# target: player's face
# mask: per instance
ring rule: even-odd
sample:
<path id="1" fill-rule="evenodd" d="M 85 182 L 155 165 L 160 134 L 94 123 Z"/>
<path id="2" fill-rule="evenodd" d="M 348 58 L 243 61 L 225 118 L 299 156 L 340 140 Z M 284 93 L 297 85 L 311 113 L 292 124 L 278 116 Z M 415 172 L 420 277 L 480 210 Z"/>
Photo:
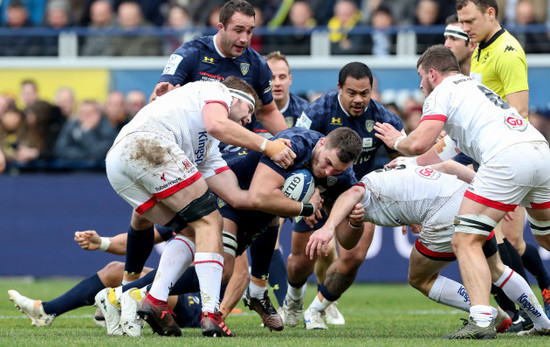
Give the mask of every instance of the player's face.
<path id="1" fill-rule="evenodd" d="M 324 178 L 333 175 L 338 175 L 344 171 L 353 164 L 352 162 L 348 163 L 343 163 L 338 157 L 338 150 L 334 148 L 329 149 L 326 145 L 326 138 L 321 138 L 318 144 L 315 148 L 312 158 L 312 172 L 314 177 L 319 178 Z"/>
<path id="2" fill-rule="evenodd" d="M 490 38 L 488 37 L 492 30 L 490 20 L 491 14 L 489 13 L 493 9 L 489 9 L 484 13 L 479 10 L 474 3 L 470 2 L 457 12 L 459 20 L 462 24 L 464 30 L 468 35 L 472 42 L 480 43 L 485 41 Z"/>
<path id="3" fill-rule="evenodd" d="M 281 101 L 287 102 L 289 95 L 289 89 L 292 82 L 292 77 L 290 73 L 288 65 L 282 60 L 274 59 L 267 62 L 272 72 L 272 91 L 273 97 L 276 102 Z"/>
<path id="4" fill-rule="evenodd" d="M 340 102 L 345 111 L 350 115 L 358 117 L 362 115 L 370 102 L 372 89 L 371 82 L 369 78 L 356 79 L 352 77 L 347 77 L 343 85 L 338 85 Z"/>
<path id="5" fill-rule="evenodd" d="M 250 123 L 252 114 L 254 110 L 251 104 L 240 99 L 233 97 L 233 100 L 229 115 L 229 119 L 243 126 Z"/>
<path id="6" fill-rule="evenodd" d="M 447 35 L 449 36 L 445 36 L 445 41 L 444 45 L 452 51 L 458 60 L 459 64 L 463 64 L 468 58 L 469 61 L 470 57 L 470 52 L 469 48 L 470 46 L 466 40 L 462 39 L 453 36 Z"/>
<path id="7" fill-rule="evenodd" d="M 433 91 L 434 87 L 432 83 L 431 82 L 431 75 L 430 71 L 426 72 L 424 70 L 421 64 L 418 68 L 418 75 L 420 76 L 421 80 L 420 87 L 423 91 L 424 97 L 426 97 Z"/>
<path id="8" fill-rule="evenodd" d="M 248 45 L 249 45 L 255 25 L 254 17 L 245 15 L 239 12 L 235 12 L 225 27 L 222 23 L 218 23 L 218 34 L 220 37 L 220 49 L 225 56 L 233 58 L 241 56 Z"/>

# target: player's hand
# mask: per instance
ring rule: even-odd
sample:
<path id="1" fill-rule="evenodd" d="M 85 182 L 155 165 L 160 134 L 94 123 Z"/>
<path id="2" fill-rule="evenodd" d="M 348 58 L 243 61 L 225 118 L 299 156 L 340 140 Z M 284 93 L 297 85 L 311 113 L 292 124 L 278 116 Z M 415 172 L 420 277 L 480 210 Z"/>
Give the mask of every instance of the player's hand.
<path id="1" fill-rule="evenodd" d="M 180 85 L 173 86 L 171 83 L 167 82 L 162 82 L 158 83 L 154 91 L 154 93 L 151 101 L 156 99 L 157 97 L 161 96 L 174 89 L 180 87 Z"/>
<path id="2" fill-rule="evenodd" d="M 314 214 L 310 216 L 304 217 L 304 221 L 309 227 L 313 228 L 318 221 L 322 219 L 322 215 L 321 210 L 323 207 L 323 200 L 320 195 L 320 192 L 318 188 L 315 188 L 314 193 L 310 199 L 308 203 L 313 204 L 315 208 L 315 210 Z"/>
<path id="3" fill-rule="evenodd" d="M 273 161 L 283 168 L 285 169 L 292 165 L 297 155 L 290 149 L 292 143 L 287 139 L 280 138 L 272 141 L 270 140 L 267 141 L 265 151 L 264 149 L 263 153 L 270 157 Z"/>
<path id="4" fill-rule="evenodd" d="M 400 131 L 396 130 L 392 125 L 388 123 L 384 123 L 376 122 L 374 128 L 378 132 L 374 135 L 382 140 L 388 148 L 393 148 L 395 140 L 399 137 L 405 135 Z"/>
<path id="5" fill-rule="evenodd" d="M 327 256 L 329 252 L 328 243 L 333 239 L 334 235 L 334 230 L 329 230 L 331 229 L 323 227 L 315 231 L 310 237 L 308 242 L 306 246 L 306 255 L 313 259 L 315 255 L 321 256 L 323 255 Z"/>
<path id="6" fill-rule="evenodd" d="M 363 222 L 364 220 L 364 214 L 365 212 L 362 204 L 361 203 L 357 203 L 354 207 L 353 209 L 348 216 L 347 219 L 357 225 Z"/>
<path id="7" fill-rule="evenodd" d="M 504 221 L 506 222 L 510 222 L 514 220 L 513 213 L 514 212 L 507 212 L 504 217 Z"/>
<path id="8" fill-rule="evenodd" d="M 410 225 L 410 226 L 405 225 L 403 226 L 402 227 L 402 233 L 403 235 L 407 235 L 407 231 L 409 226 L 410 228 L 411 232 L 414 234 L 418 234 L 421 232 L 422 228 L 422 226 L 420 225 Z"/>
<path id="9" fill-rule="evenodd" d="M 99 249 L 101 243 L 101 239 L 95 230 L 88 230 L 84 231 L 75 231 L 74 241 L 77 242 L 82 249 L 91 251 Z"/>

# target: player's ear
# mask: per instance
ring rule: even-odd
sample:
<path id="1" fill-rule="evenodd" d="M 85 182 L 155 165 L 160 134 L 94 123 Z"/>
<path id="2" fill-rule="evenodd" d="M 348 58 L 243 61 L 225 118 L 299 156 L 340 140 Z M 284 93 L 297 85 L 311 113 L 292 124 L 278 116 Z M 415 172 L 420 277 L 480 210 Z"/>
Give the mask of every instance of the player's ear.
<path id="1" fill-rule="evenodd" d="M 224 27 L 223 23 L 219 22 L 218 21 L 217 26 L 218 31 L 222 31 L 224 28 Z"/>

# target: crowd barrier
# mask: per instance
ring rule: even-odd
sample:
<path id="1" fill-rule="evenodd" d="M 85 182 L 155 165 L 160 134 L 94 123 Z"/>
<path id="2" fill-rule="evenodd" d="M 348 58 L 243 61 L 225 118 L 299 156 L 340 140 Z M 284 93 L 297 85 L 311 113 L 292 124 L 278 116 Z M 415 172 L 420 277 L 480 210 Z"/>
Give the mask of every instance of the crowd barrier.
<path id="1" fill-rule="evenodd" d="M 87 276 L 97 271 L 111 260 L 124 261 L 124 258 L 99 251 L 90 252 L 84 251 L 73 241 L 74 231 L 79 230 L 96 229 L 100 235 L 111 236 L 126 231 L 129 225 L 131 209 L 112 189 L 105 175 L 100 173 L 62 173 L 58 174 L 25 174 L 14 177 L 6 175 L 0 176 L 0 215 L 2 222 L 0 226 L 0 276 L 25 276 L 42 277 L 65 276 Z M 415 235 L 402 236 L 400 228 L 377 227 L 374 239 L 364 263 L 360 268 L 357 280 L 363 282 L 407 282 L 408 256 L 415 240 Z M 281 245 L 285 258 L 289 254 L 291 234 L 290 223 L 287 222 L 281 234 Z M 454 263 L 442 272 L 448 277 L 459 279 L 458 266 Z M 158 246 L 148 261 L 147 266 L 156 267 L 159 257 Z M 539 248 L 547 269 L 550 269 L 550 253 Z M 531 234 L 526 230 L 525 235 L 527 242 L 535 243 Z"/>

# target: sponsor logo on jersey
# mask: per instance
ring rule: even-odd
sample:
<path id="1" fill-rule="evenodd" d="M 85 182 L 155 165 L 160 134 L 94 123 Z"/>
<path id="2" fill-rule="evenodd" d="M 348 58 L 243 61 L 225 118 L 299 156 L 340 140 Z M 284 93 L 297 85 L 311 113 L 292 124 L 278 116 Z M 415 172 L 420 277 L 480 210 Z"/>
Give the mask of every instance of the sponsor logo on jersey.
<path id="1" fill-rule="evenodd" d="M 193 169 L 193 165 L 191 163 L 188 159 L 185 159 L 182 163 L 185 168 L 185 170 L 189 171 L 189 170 Z"/>
<path id="2" fill-rule="evenodd" d="M 367 138 L 363 138 L 362 141 L 362 146 L 363 150 L 370 148 L 373 146 L 373 138 L 369 138 L 371 137 Z"/>
<path id="3" fill-rule="evenodd" d="M 298 119 L 295 126 L 309 129 L 311 126 L 312 122 L 310 118 L 309 118 L 303 111 L 301 115 Z"/>
<path id="4" fill-rule="evenodd" d="M 205 159 L 207 150 L 206 145 L 208 139 L 208 135 L 206 131 L 202 131 L 198 133 L 198 146 L 196 151 L 195 149 L 196 164 L 198 165 Z"/>
<path id="5" fill-rule="evenodd" d="M 425 178 L 434 180 L 439 178 L 441 173 L 429 167 L 419 167 L 415 169 L 416 173 L 422 177 Z"/>
<path id="6" fill-rule="evenodd" d="M 481 61 L 482 59 L 481 64 L 485 64 L 488 60 L 489 58 L 489 54 L 490 56 L 489 52 L 486 52 L 482 58 L 481 57 Z"/>
<path id="7" fill-rule="evenodd" d="M 236 153 L 240 156 L 248 154 L 247 153 L 247 151 L 245 150 L 243 150 Z"/>
<path id="8" fill-rule="evenodd" d="M 166 181 L 165 174 L 166 173 L 162 173 L 160 178 L 162 181 Z"/>
<path id="9" fill-rule="evenodd" d="M 509 45 L 505 48 L 504 52 L 511 51 L 515 51 L 515 48 L 513 46 Z"/>
<path id="10" fill-rule="evenodd" d="M 240 66 L 241 74 L 242 72 L 243 76 L 247 74 L 249 72 L 250 64 L 248 63 L 241 63 Z"/>
<path id="11" fill-rule="evenodd" d="M 272 89 L 272 80 L 269 80 L 268 85 L 269 86 L 265 88 L 263 93 L 265 94 L 270 92 Z"/>
<path id="12" fill-rule="evenodd" d="M 331 125 L 342 125 L 342 121 L 341 118 L 332 117 L 331 120 L 330 126 Z"/>
<path id="13" fill-rule="evenodd" d="M 206 81 L 223 81 L 225 78 L 219 75 L 214 75 L 206 72 L 200 71 L 199 74 L 201 76 L 201 80 Z"/>
<path id="14" fill-rule="evenodd" d="M 367 120 L 365 123 L 365 127 L 366 129 L 369 133 L 373 131 L 375 123 L 375 121 L 373 120 Z"/>
<path id="15" fill-rule="evenodd" d="M 293 127 L 294 125 L 294 118 L 292 117 L 285 117 L 285 121 L 288 127 Z"/>
<path id="16" fill-rule="evenodd" d="M 214 64 L 214 58 L 210 58 L 206 56 L 205 55 L 202 61 L 202 62 L 210 64 Z"/>
<path id="17" fill-rule="evenodd" d="M 225 201 L 218 197 L 217 200 L 217 204 L 218 208 L 222 208 L 228 204 Z"/>
<path id="18" fill-rule="evenodd" d="M 510 129 L 520 131 L 524 131 L 527 127 L 527 123 L 521 116 L 513 115 L 514 114 L 505 117 L 505 123 Z"/>
<path id="19" fill-rule="evenodd" d="M 166 64 L 162 73 L 162 75 L 174 75 L 180 62 L 184 59 L 182 56 L 176 54 L 172 54 L 169 58 Z"/>
<path id="20" fill-rule="evenodd" d="M 329 187 L 335 185 L 338 179 L 336 178 L 338 177 L 332 176 L 328 176 L 327 179 L 327 186 Z"/>

